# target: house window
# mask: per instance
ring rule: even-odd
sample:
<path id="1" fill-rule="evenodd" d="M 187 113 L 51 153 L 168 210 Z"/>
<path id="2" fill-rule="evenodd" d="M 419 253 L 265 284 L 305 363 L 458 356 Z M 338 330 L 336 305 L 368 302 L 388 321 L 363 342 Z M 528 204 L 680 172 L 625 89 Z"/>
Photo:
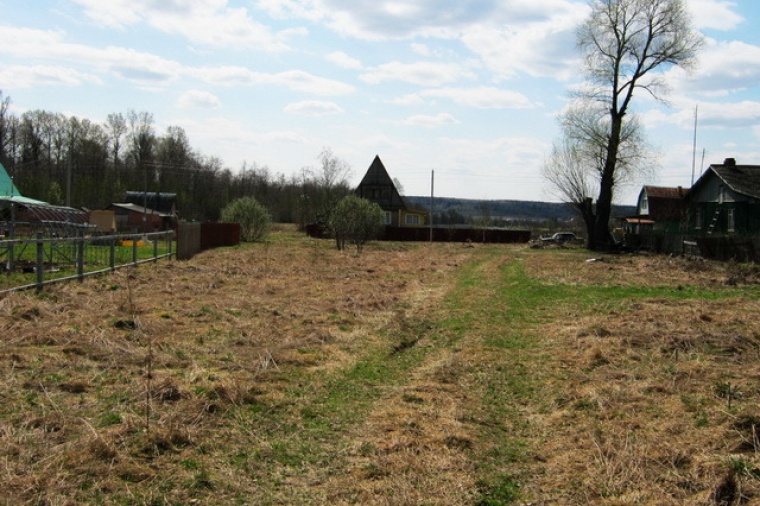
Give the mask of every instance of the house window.
<path id="1" fill-rule="evenodd" d="M 408 225 L 419 225 L 420 223 L 420 216 L 416 214 L 407 214 L 405 217 L 405 224 Z"/>
<path id="2" fill-rule="evenodd" d="M 392 221 L 392 213 L 388 211 L 385 211 L 385 225 L 391 225 Z"/>
<path id="3" fill-rule="evenodd" d="M 728 211 L 727 224 L 727 229 L 730 233 L 735 231 L 735 209 L 729 209 Z"/>
<path id="4" fill-rule="evenodd" d="M 702 228 L 702 218 L 703 220 L 702 213 L 702 209 L 698 207 L 695 211 L 695 229 L 697 229 L 698 230 Z"/>

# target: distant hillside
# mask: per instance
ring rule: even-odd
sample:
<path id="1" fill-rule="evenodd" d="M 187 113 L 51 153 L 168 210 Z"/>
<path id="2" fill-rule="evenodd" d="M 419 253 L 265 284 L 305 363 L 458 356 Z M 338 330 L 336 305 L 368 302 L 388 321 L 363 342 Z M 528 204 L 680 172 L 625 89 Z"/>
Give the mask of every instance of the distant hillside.
<path id="1" fill-rule="evenodd" d="M 482 200 L 440 197 L 434 197 L 434 214 L 439 215 L 452 212 L 458 213 L 468 218 L 478 217 L 488 215 L 492 218 L 499 218 L 515 221 L 542 221 L 549 220 L 568 221 L 579 217 L 574 208 L 567 204 L 531 201 L 503 200 Z M 406 196 L 405 198 L 412 206 L 430 210 L 430 197 L 412 196 Z M 613 206 L 613 216 L 625 216 L 634 215 L 636 211 L 635 206 Z"/>

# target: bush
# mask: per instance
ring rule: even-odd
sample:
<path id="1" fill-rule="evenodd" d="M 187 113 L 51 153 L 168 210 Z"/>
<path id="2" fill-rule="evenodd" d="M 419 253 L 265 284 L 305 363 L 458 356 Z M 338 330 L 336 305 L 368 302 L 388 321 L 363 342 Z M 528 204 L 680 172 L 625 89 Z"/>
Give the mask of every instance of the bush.
<path id="1" fill-rule="evenodd" d="M 225 222 L 238 223 L 241 227 L 241 231 L 242 239 L 246 241 L 258 241 L 264 237 L 271 227 L 271 216 L 267 210 L 253 198 L 249 197 L 242 197 L 228 204 L 221 212 L 221 220 Z"/>
<path id="2" fill-rule="evenodd" d="M 341 199 L 331 212 L 329 220 L 330 229 L 336 240 L 338 250 L 344 249 L 347 241 L 355 245 L 359 253 L 366 242 L 379 236 L 384 227 L 385 219 L 385 214 L 380 206 L 365 199 L 350 195 Z"/>

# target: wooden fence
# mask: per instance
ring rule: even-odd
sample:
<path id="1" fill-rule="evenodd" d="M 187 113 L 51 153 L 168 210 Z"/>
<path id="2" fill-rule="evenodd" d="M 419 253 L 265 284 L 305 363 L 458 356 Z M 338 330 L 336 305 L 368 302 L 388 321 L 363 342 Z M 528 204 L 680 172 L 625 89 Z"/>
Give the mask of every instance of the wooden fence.
<path id="1" fill-rule="evenodd" d="M 182 223 L 178 225 L 177 236 L 178 247 L 177 256 L 178 260 L 187 260 L 191 258 L 202 251 L 218 247 L 233 246 L 239 245 L 241 240 L 241 228 L 239 224 L 233 223 L 204 222 L 202 223 Z"/>

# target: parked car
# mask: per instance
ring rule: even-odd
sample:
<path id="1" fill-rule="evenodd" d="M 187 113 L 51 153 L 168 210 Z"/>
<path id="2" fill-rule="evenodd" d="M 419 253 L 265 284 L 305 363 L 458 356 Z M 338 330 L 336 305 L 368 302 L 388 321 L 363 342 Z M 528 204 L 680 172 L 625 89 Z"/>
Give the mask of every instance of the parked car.
<path id="1" fill-rule="evenodd" d="M 562 244 L 573 242 L 579 242 L 579 238 L 574 233 L 570 232 L 557 232 L 551 236 L 545 237 L 541 237 L 541 241 Z"/>

